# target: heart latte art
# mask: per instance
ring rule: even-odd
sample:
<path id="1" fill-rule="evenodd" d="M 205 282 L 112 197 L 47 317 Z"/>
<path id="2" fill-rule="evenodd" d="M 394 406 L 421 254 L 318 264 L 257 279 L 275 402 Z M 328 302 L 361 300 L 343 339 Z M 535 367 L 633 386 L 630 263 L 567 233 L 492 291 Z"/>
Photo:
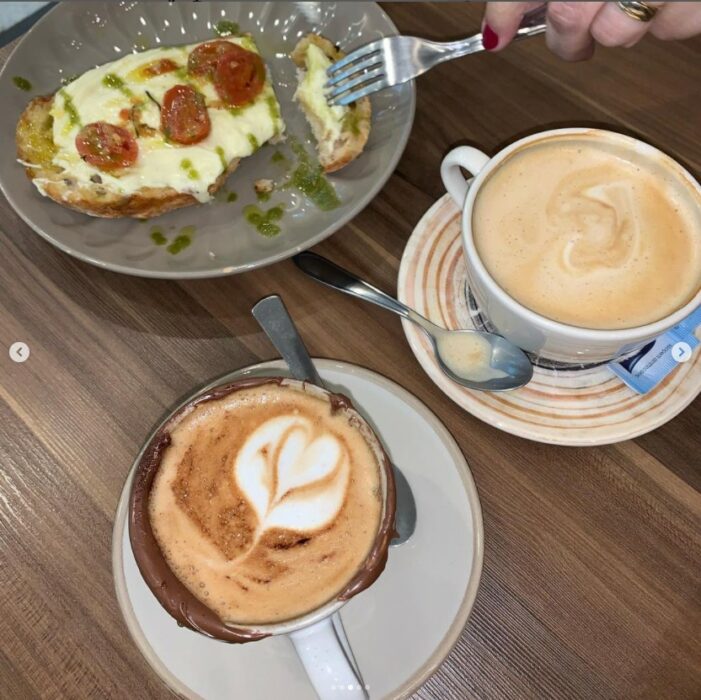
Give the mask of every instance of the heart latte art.
<path id="1" fill-rule="evenodd" d="M 169 444 L 162 455 L 150 492 L 148 510 L 153 534 L 170 569 L 187 589 L 226 623 L 259 624 L 283 621 L 305 614 L 337 596 L 358 574 L 377 540 L 383 514 L 383 455 L 365 422 L 346 406 L 334 406 L 335 397 L 319 390 L 275 382 L 241 387 L 224 395 L 188 408 L 168 427 Z"/>
<path id="2" fill-rule="evenodd" d="M 309 418 L 299 415 L 276 417 L 263 423 L 244 443 L 235 461 L 234 469 L 237 485 L 257 513 L 259 533 L 273 527 L 304 532 L 327 526 L 332 523 L 343 504 L 349 477 L 349 456 L 344 444 L 333 434 L 318 434 Z"/>

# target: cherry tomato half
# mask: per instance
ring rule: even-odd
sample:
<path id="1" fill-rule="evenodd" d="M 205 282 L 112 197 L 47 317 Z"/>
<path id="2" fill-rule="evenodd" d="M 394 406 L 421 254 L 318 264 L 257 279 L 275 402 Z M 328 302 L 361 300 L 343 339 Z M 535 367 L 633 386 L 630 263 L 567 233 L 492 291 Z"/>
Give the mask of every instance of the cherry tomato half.
<path id="1" fill-rule="evenodd" d="M 234 50 L 226 52 L 218 59 L 213 78 L 215 89 L 222 100 L 227 104 L 233 106 L 241 106 L 252 102 L 262 90 L 265 82 L 265 69 L 262 59 L 258 54 L 246 50 L 234 45 Z"/>
<path id="2" fill-rule="evenodd" d="M 198 45 L 190 54 L 188 58 L 188 72 L 192 75 L 211 76 L 220 57 L 226 53 L 234 50 L 238 47 L 230 42 L 222 40 L 217 40 Z"/>
<path id="3" fill-rule="evenodd" d="M 164 133 L 170 140 L 186 145 L 197 143 L 206 138 L 210 134 L 211 124 L 204 98 L 201 94 L 189 85 L 176 85 L 165 93 L 161 110 L 161 127 Z"/>
<path id="4" fill-rule="evenodd" d="M 81 157 L 89 164 L 106 171 L 119 169 L 133 165 L 138 156 L 138 146 L 136 141 L 129 131 L 121 127 L 101 121 L 85 125 L 76 136 L 76 147 Z"/>

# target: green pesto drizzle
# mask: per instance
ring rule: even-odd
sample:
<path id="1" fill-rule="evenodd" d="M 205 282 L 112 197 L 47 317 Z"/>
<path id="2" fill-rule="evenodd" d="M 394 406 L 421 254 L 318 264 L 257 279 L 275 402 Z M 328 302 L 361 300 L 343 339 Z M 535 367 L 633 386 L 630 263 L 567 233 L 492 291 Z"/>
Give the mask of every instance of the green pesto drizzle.
<path id="1" fill-rule="evenodd" d="M 179 233 L 172 242 L 166 248 L 167 252 L 173 255 L 176 255 L 191 245 L 193 237 L 196 231 L 195 226 L 189 225 L 181 228 Z"/>
<path id="2" fill-rule="evenodd" d="M 227 20 L 221 20 L 215 24 L 214 29 L 215 34 L 221 37 L 227 36 L 236 35 L 240 34 L 240 27 L 238 23 Z"/>
<path id="3" fill-rule="evenodd" d="M 74 126 L 76 125 L 80 126 L 81 122 L 80 117 L 72 98 L 69 94 L 62 89 L 58 93 L 62 95 L 64 102 L 64 108 L 69 118 L 69 123 Z"/>
<path id="4" fill-rule="evenodd" d="M 227 161 L 225 157 L 225 153 L 222 147 L 218 145 L 215 149 L 215 151 L 219 157 L 223 169 L 226 170 L 228 166 L 228 165 Z"/>
<path id="5" fill-rule="evenodd" d="M 266 101 L 270 115 L 274 123 L 275 132 L 276 136 L 279 133 L 281 121 L 281 115 L 279 106 L 276 99 L 274 95 L 269 95 L 266 97 Z"/>
<path id="6" fill-rule="evenodd" d="M 178 235 L 166 248 L 167 252 L 173 255 L 177 255 L 183 250 L 190 246 L 192 242 L 190 238 L 186 236 Z"/>
<path id="7" fill-rule="evenodd" d="M 194 167 L 190 159 L 185 158 L 181 161 L 180 165 L 181 169 L 185 171 L 189 179 L 196 180 L 200 178 L 198 171 Z"/>
<path id="8" fill-rule="evenodd" d="M 242 210 L 247 221 L 262 235 L 268 237 L 273 237 L 279 234 L 281 230 L 280 226 L 276 222 L 283 218 L 284 210 L 281 204 L 270 209 L 266 212 L 255 205 L 248 205 Z"/>
<path id="9" fill-rule="evenodd" d="M 320 209 L 324 211 L 332 210 L 340 205 L 340 201 L 333 186 L 325 176 L 321 166 L 308 163 L 300 163 L 297 168 L 293 171 L 291 178 L 292 185 L 303 193 Z"/>
<path id="10" fill-rule="evenodd" d="M 17 88 L 24 91 L 28 92 L 32 89 L 32 85 L 30 81 L 24 77 L 18 76 L 13 76 L 12 81 Z"/>
<path id="11" fill-rule="evenodd" d="M 285 163 L 287 160 L 285 156 L 282 152 L 278 151 L 276 151 L 272 154 L 271 158 L 271 162 L 276 163 Z"/>
<path id="12" fill-rule="evenodd" d="M 291 136 L 289 140 L 289 144 L 294 154 L 301 160 L 309 159 L 309 155 L 297 138 Z"/>
<path id="13" fill-rule="evenodd" d="M 198 76 L 194 76 L 188 73 L 187 66 L 180 66 L 179 68 L 175 69 L 172 73 L 181 81 L 192 86 L 197 89 L 201 90 L 203 83 Z"/>
<path id="14" fill-rule="evenodd" d="M 276 99 L 274 95 L 268 95 L 266 98 L 266 102 L 268 106 L 271 117 L 276 121 L 280 119 L 281 117 L 279 106 Z"/>
<path id="15" fill-rule="evenodd" d="M 256 194 L 258 200 L 262 202 L 267 202 L 270 198 L 272 193 L 271 192 L 261 191 L 257 191 Z"/>
<path id="16" fill-rule="evenodd" d="M 260 145 L 255 135 L 249 133 L 248 138 L 249 142 L 251 145 L 254 152 L 259 149 Z"/>
<path id="17" fill-rule="evenodd" d="M 229 106 L 228 111 L 233 117 L 237 117 L 243 113 L 244 109 L 244 107 L 230 107 Z"/>
<path id="18" fill-rule="evenodd" d="M 152 226 L 150 233 L 150 237 L 154 244 L 158 246 L 166 245 L 167 239 L 160 228 L 156 226 Z"/>
<path id="19" fill-rule="evenodd" d="M 329 211 L 339 206 L 341 202 L 332 184 L 325 176 L 323 169 L 319 163 L 313 160 L 301 144 L 294 139 L 290 139 L 290 145 L 298 160 L 298 164 L 288 180 L 284 185 L 285 188 L 293 187 L 305 194 L 320 210 Z"/>
<path id="20" fill-rule="evenodd" d="M 216 201 L 224 203 L 224 202 L 231 203 L 235 202 L 238 198 L 237 193 L 228 190 L 224 188 L 220 188 L 214 197 Z"/>
<path id="21" fill-rule="evenodd" d="M 102 80 L 102 84 L 106 87 L 118 90 L 128 97 L 132 97 L 133 95 L 132 91 L 127 86 L 122 78 L 113 73 L 107 73 Z"/>

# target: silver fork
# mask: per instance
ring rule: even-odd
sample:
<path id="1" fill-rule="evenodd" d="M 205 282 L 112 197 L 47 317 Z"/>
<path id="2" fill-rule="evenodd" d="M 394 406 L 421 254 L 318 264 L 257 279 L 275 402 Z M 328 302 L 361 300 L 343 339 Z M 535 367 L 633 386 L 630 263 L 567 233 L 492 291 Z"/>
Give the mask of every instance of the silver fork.
<path id="1" fill-rule="evenodd" d="M 392 36 L 373 41 L 354 50 L 327 68 L 328 79 L 326 86 L 331 89 L 326 96 L 332 104 L 347 105 L 367 95 L 412 80 L 442 62 L 484 50 L 481 33 L 467 39 L 451 42 L 437 42 L 409 36 Z M 516 40 L 543 33 L 546 28 L 545 20 L 546 8 L 542 6 L 525 15 L 515 37 Z"/>

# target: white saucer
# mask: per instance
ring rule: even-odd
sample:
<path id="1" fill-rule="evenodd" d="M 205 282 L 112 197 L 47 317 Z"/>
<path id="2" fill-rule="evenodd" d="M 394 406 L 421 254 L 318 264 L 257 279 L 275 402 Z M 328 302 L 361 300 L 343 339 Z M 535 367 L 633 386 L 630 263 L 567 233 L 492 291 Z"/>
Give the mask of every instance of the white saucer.
<path id="1" fill-rule="evenodd" d="M 696 352 L 688 362 L 680 365 L 650 392 L 641 396 L 629 388 L 604 365 L 584 367 L 536 366 L 531 383 L 517 390 L 499 393 L 474 391 L 461 386 L 446 377 L 437 363 L 433 350 L 423 332 L 411 322 L 403 321 L 404 331 L 417 360 L 439 388 L 462 408 L 484 421 L 500 429 L 531 440 L 562 445 L 600 445 L 630 439 L 658 428 L 682 411 L 701 391 L 701 352 Z M 461 239 L 460 211 L 447 193 L 425 213 L 409 239 L 401 261 L 398 282 L 398 298 L 438 325 L 450 329 L 489 329 L 483 316 L 468 292 L 467 271 Z"/>
<path id="2" fill-rule="evenodd" d="M 455 441 L 430 410 L 398 385 L 367 369 L 336 361 L 314 360 L 328 387 L 346 393 L 376 428 L 392 459 L 406 475 L 416 499 L 418 516 L 416 532 L 406 544 L 391 549 L 386 569 L 374 585 L 350 601 L 342 610 L 344 626 L 372 698 L 404 698 L 416 690 L 441 663 L 459 637 L 474 602 L 482 569 L 483 533 L 480 503 L 471 473 Z M 131 551 L 126 523 L 128 497 L 133 470 L 132 466 L 117 509 L 113 535 L 113 569 L 117 598 L 131 635 L 149 664 L 173 691 L 188 699 L 220 700 L 224 698 L 312 700 L 316 697 L 288 638 L 276 637 L 242 645 L 227 645 L 181 627 L 161 608 L 141 577 Z M 247 375 L 284 375 L 286 367 L 280 360 L 237 371 L 216 380 L 209 386 Z"/>

